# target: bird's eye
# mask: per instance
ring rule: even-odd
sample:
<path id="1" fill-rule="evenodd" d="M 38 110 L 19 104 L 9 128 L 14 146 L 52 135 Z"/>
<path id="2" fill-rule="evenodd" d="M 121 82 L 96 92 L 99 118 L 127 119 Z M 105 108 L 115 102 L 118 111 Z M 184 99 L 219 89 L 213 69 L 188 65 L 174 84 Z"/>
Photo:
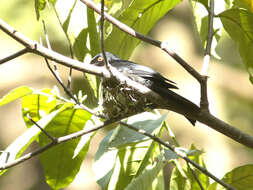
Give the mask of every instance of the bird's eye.
<path id="1" fill-rule="evenodd" d="M 102 60 L 103 62 L 103 56 L 102 58 L 101 56 L 97 58 L 97 61 L 101 62 Z"/>

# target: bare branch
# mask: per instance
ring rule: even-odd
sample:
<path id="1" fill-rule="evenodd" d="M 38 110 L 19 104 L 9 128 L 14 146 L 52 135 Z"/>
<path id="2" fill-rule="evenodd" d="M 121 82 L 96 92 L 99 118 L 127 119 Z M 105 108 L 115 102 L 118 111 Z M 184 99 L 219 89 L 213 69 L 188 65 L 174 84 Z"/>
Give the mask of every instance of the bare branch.
<path id="1" fill-rule="evenodd" d="M 0 18 L 0 29 L 17 41 L 23 45 L 31 52 L 35 54 L 39 55 L 43 57 L 59 63 L 68 67 L 72 67 L 77 70 L 88 73 L 103 77 L 107 77 L 110 76 L 109 72 L 105 69 L 101 67 L 97 67 L 90 64 L 85 64 L 76 60 L 70 58 L 44 47 L 38 43 L 34 41 L 33 41 L 21 33 L 17 31 L 2 20 Z"/>
<path id="2" fill-rule="evenodd" d="M 0 65 L 13 59 L 15 59 L 15 58 L 20 56 L 24 54 L 29 52 L 29 49 L 25 48 L 9 56 L 2 59 L 0 59 Z"/>
<path id="3" fill-rule="evenodd" d="M 52 136 L 46 131 L 38 124 L 28 115 L 27 118 L 36 126 L 50 139 L 51 139 L 52 143 L 53 142 L 57 140 L 56 138 Z"/>

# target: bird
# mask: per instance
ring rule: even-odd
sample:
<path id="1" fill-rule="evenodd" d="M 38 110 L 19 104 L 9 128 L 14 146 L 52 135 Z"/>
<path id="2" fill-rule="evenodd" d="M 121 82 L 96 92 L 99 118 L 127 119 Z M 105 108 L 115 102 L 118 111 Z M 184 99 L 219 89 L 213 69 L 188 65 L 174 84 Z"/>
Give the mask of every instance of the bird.
<path id="1" fill-rule="evenodd" d="M 121 59 L 117 56 L 109 52 L 105 52 L 106 57 L 109 64 L 116 69 L 125 76 L 136 82 L 141 84 L 153 91 L 159 95 L 166 100 L 167 105 L 162 105 L 161 107 L 175 112 L 183 115 L 190 121 L 193 126 L 196 122 L 196 115 L 200 113 L 200 109 L 198 106 L 182 96 L 171 90 L 174 89 L 178 89 L 176 83 L 168 79 L 162 75 L 158 72 L 151 68 L 146 66 L 140 65 L 131 61 Z M 104 58 L 102 53 L 100 53 L 95 56 L 91 60 L 90 64 L 97 66 L 105 66 Z"/>

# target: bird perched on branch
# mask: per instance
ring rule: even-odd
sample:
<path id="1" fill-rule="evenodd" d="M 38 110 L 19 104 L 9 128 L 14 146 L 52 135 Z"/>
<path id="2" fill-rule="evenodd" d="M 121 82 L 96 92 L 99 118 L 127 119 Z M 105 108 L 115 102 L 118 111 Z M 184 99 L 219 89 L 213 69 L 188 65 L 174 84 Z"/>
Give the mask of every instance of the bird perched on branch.
<path id="1" fill-rule="evenodd" d="M 136 64 L 136 63 L 126 60 L 122 60 L 118 57 L 112 53 L 106 52 L 106 57 L 108 62 L 110 66 L 114 68 L 125 76 L 134 81 L 148 88 L 159 95 L 160 98 L 157 99 L 144 94 L 142 94 L 123 83 L 118 83 L 110 79 L 106 79 L 102 80 L 102 91 L 104 112 L 108 115 L 109 118 L 116 117 L 120 117 L 122 118 L 145 111 L 148 109 L 153 109 L 158 108 L 167 109 L 178 113 L 183 115 L 195 126 L 196 118 L 197 114 L 199 114 L 200 108 L 196 105 L 190 101 L 169 89 L 178 89 L 174 82 L 166 78 L 156 71 L 149 67 Z M 100 53 L 93 57 L 90 63 L 96 66 L 105 66 L 104 59 L 102 53 Z"/>

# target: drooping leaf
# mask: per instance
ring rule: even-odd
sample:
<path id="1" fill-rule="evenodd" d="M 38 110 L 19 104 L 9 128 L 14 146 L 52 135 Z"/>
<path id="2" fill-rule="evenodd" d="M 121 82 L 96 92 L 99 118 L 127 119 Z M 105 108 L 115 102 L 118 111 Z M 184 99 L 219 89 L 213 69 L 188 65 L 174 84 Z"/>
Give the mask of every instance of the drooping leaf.
<path id="1" fill-rule="evenodd" d="M 87 152 L 89 144 L 89 140 L 82 146 L 82 150 L 78 149 L 78 155 L 75 150 L 81 138 L 78 138 L 59 145 L 50 149 L 42 154 L 40 156 L 44 171 L 47 183 L 49 184 L 52 189 L 59 189 L 64 188 L 72 182 L 79 170 L 82 162 Z M 79 131 L 83 129 L 86 123 L 90 118 L 91 114 L 81 109 L 70 108 L 63 111 L 56 115 L 52 121 L 47 125 L 46 130 L 51 136 L 55 137 L 59 137 Z M 39 137 L 39 141 L 41 146 L 45 146 L 46 144 L 50 143 L 50 139 L 42 133 Z"/>

